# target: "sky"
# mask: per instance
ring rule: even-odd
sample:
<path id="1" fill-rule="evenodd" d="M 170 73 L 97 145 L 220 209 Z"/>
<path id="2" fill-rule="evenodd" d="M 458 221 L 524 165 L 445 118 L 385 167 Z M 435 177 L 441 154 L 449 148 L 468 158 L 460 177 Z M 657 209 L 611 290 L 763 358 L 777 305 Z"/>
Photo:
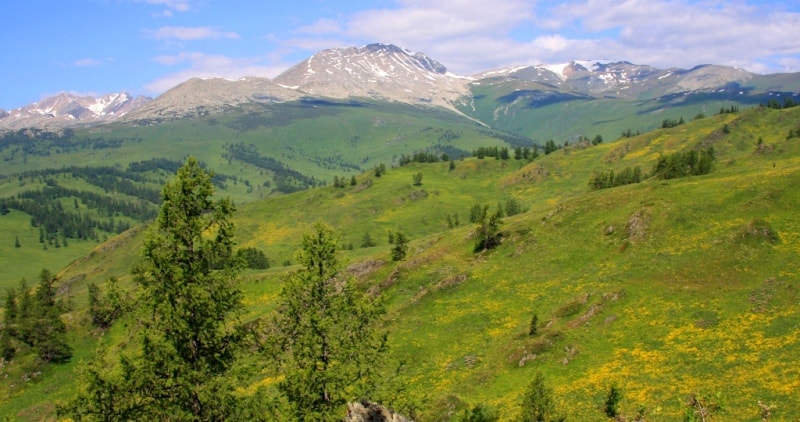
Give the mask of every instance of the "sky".
<path id="1" fill-rule="evenodd" d="M 664 68 L 676 67 L 688 69 L 701 64 L 717 64 L 740 67 L 755 73 L 800 72 L 800 0 L 429 0 L 311 0 L 293 1 L 253 0 L 1 0 L 0 9 L 3 24 L 0 45 L 0 109 L 10 110 L 61 92 L 96 95 L 122 91 L 154 97 L 192 77 L 221 77 L 235 79 L 246 76 L 272 77 L 321 50 L 381 42 L 424 53 L 446 66 L 452 73 L 468 75 L 505 66 L 567 63 L 572 60 L 622 60 Z"/>

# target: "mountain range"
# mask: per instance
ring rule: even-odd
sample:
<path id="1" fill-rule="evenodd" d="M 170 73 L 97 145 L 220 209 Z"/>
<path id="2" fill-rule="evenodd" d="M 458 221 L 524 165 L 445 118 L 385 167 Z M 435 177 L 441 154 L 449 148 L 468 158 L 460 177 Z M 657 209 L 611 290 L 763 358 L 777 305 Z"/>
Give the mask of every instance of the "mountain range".
<path id="1" fill-rule="evenodd" d="M 621 61 L 576 61 L 555 65 L 517 66 L 491 70 L 468 76 L 452 74 L 444 65 L 423 53 L 417 53 L 389 44 L 371 44 L 366 46 L 323 50 L 288 69 L 273 79 L 254 77 L 230 80 L 219 78 L 189 79 L 154 99 L 132 96 L 124 92 L 95 97 L 63 93 L 11 111 L 0 111 L 0 128 L 15 129 L 26 127 L 68 127 L 89 126 L 118 121 L 136 124 L 149 124 L 189 117 L 203 116 L 233 109 L 248 103 L 280 103 L 310 98 L 321 99 L 386 101 L 422 106 L 440 107 L 492 126 L 475 108 L 475 102 L 487 94 L 478 92 L 489 87 L 497 92 L 496 99 L 505 104 L 495 108 L 494 113 L 522 99 L 528 102 L 545 101 L 613 99 L 624 101 L 643 101 L 701 94 L 726 95 L 732 97 L 786 95 L 800 92 L 800 74 L 781 74 L 759 75 L 737 68 L 715 65 L 703 65 L 690 69 L 663 69 Z"/>

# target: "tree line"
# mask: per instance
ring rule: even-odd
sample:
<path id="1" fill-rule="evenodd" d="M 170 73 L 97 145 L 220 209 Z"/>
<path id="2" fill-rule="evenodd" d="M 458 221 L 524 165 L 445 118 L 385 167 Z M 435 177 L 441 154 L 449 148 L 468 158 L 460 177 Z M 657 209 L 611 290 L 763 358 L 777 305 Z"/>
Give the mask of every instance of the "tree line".
<path id="1" fill-rule="evenodd" d="M 142 142 L 142 138 L 137 137 L 123 138 L 85 137 L 78 137 L 72 129 L 55 130 L 32 128 L 25 128 L 0 134 L 0 150 L 15 147 L 14 152 L 21 152 L 28 155 L 41 156 L 49 156 L 53 152 L 71 152 L 88 149 L 100 150 L 120 147 L 127 142 Z"/>
<path id="2" fill-rule="evenodd" d="M 613 169 L 608 171 L 594 172 L 589 183 L 591 189 L 596 190 L 615 187 L 635 183 L 641 182 L 642 178 L 642 172 L 639 166 L 632 167 L 634 168 L 627 167 L 616 175 Z"/>
<path id="3" fill-rule="evenodd" d="M 251 144 L 246 145 L 242 142 L 235 144 L 225 144 L 223 148 L 227 151 L 221 155 L 230 162 L 236 160 L 253 165 L 262 169 L 272 172 L 276 190 L 283 193 L 289 193 L 321 185 L 322 182 L 311 176 L 307 176 L 297 171 L 291 169 L 277 160 L 271 157 L 260 155 L 255 145 Z"/>
<path id="4" fill-rule="evenodd" d="M 20 282 L 20 286 L 16 289 L 7 289 L 4 310 L 3 326 L 0 332 L 0 353 L 5 361 L 10 361 L 18 356 L 33 354 L 42 363 L 60 363 L 68 361 L 72 355 L 72 351 L 66 340 L 66 327 L 60 316 L 66 308 L 62 302 L 56 299 L 56 277 L 44 268 L 39 274 L 39 283 L 32 294 L 24 279 Z"/>
<path id="5" fill-rule="evenodd" d="M 48 237 L 58 234 L 65 238 L 82 239 L 97 239 L 96 228 L 111 233 L 120 233 L 130 228 L 130 224 L 118 217 L 123 216 L 139 222 L 150 220 L 156 216 L 156 204 L 141 200 L 119 199 L 96 193 L 66 188 L 53 183 L 40 189 L 21 192 L 14 198 L 0 198 L 0 209 L 16 209 L 31 215 L 31 227 L 41 227 L 44 231 L 44 236 Z M 86 206 L 96 211 L 95 216 L 79 211 L 78 200 Z M 65 206 L 62 199 L 73 198 L 74 207 Z"/>
<path id="6" fill-rule="evenodd" d="M 766 107 L 774 109 L 781 109 L 790 108 L 794 107 L 798 105 L 798 101 L 794 100 L 795 99 L 788 95 L 784 97 L 782 102 L 775 98 L 771 98 L 766 102 Z"/>
<path id="7" fill-rule="evenodd" d="M 681 151 L 666 155 L 661 155 L 652 169 L 651 176 L 656 178 L 665 180 L 695 175 L 703 175 L 711 172 L 713 164 L 716 159 L 714 148 L 712 147 L 697 150 Z"/>

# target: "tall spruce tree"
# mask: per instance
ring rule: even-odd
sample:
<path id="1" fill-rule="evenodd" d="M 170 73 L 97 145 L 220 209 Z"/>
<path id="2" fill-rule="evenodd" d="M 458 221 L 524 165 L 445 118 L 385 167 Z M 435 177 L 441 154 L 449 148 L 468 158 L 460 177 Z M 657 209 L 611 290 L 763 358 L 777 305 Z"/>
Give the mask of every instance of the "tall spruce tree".
<path id="1" fill-rule="evenodd" d="M 66 326 L 60 318 L 61 306 L 56 300 L 56 290 L 55 285 L 57 278 L 45 268 L 40 273 L 40 281 L 34 293 L 34 310 L 27 328 L 31 331 L 28 337 L 31 346 L 35 348 L 40 359 L 46 362 L 62 363 L 68 361 L 72 355 L 71 347 L 66 343 Z"/>
<path id="2" fill-rule="evenodd" d="M 228 199 L 213 200 L 212 174 L 204 170 L 195 159 L 189 158 L 178 171 L 176 180 L 163 188 L 163 202 L 158 217 L 144 241 L 143 259 L 134 270 L 141 293 L 138 306 L 141 330 L 137 344 L 140 351 L 121 356 L 118 372 L 110 373 L 102 370 L 102 355 L 84 369 L 78 397 L 65 409 L 76 419 L 103 420 L 180 420 L 205 421 L 235 419 L 238 410 L 232 385 L 225 378 L 234 360 L 234 354 L 243 337 L 233 322 L 242 309 L 241 292 L 233 285 L 241 266 L 233 255 L 234 227 L 230 219 L 235 207 Z"/>
<path id="3" fill-rule="evenodd" d="M 312 233 L 303 236 L 302 247 L 296 257 L 303 268 L 289 275 L 280 297 L 275 323 L 275 344 L 279 347 L 281 369 L 285 377 L 278 387 L 289 403 L 294 420 L 327 421 L 341 420 L 347 402 L 363 397 L 372 392 L 378 366 L 386 347 L 386 334 L 378 327 L 383 310 L 354 289 L 353 282 L 341 272 L 340 264 L 337 258 L 336 239 L 333 230 L 319 222 Z"/>

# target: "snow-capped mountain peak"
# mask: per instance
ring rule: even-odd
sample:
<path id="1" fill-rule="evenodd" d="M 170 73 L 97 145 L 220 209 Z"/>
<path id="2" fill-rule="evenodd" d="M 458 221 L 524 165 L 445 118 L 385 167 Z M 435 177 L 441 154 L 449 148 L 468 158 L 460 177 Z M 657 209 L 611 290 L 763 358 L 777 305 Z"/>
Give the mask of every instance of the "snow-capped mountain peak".
<path id="1" fill-rule="evenodd" d="M 35 126 L 57 126 L 61 127 L 78 126 L 114 120 L 150 101 L 150 99 L 145 97 L 135 98 L 125 92 L 119 92 L 96 97 L 71 93 L 62 93 L 48 97 L 32 104 L 9 111 L 5 116 L 0 115 L 0 123 L 3 127 L 12 129 Z"/>
<path id="2" fill-rule="evenodd" d="M 335 98 L 358 97 L 387 99 L 395 101 L 438 105 L 453 108 L 452 103 L 461 96 L 468 93 L 463 78 L 448 72 L 446 67 L 423 53 L 415 53 L 390 44 L 370 44 L 365 46 L 324 50 L 315 54 L 276 77 L 274 82 L 282 86 L 291 87 L 311 95 Z"/>

